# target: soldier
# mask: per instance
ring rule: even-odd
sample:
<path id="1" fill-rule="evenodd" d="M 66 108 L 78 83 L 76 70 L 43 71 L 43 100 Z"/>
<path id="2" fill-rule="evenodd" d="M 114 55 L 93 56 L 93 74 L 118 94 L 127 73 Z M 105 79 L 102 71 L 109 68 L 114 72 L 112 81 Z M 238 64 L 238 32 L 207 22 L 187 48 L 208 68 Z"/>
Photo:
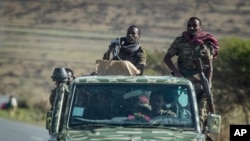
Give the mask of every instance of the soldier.
<path id="1" fill-rule="evenodd" d="M 56 87 L 55 88 L 51 90 L 51 94 L 49 98 L 49 99 L 51 106 L 51 112 L 53 109 L 53 105 L 55 98 L 56 94 L 56 90 L 58 86 L 61 82 L 56 80 L 55 77 L 56 76 L 51 76 L 51 77 L 55 83 Z M 68 75 L 67 79 L 64 81 L 63 82 L 69 86 L 71 83 L 75 78 L 73 70 L 69 68 L 65 68 L 66 71 Z"/>
<path id="2" fill-rule="evenodd" d="M 67 83 L 67 85 L 70 85 L 73 81 L 75 79 L 74 72 L 73 70 L 69 68 L 65 68 L 66 71 L 69 77 Z"/>
<path id="3" fill-rule="evenodd" d="M 183 32 L 180 36 L 175 39 L 168 50 L 164 58 L 165 63 L 173 72 L 174 76 L 183 77 L 187 78 L 192 81 L 192 82 L 195 87 L 195 92 L 196 90 L 199 111 L 199 115 L 201 123 L 201 130 L 205 128 L 208 110 L 206 109 L 207 98 L 204 92 L 201 82 L 201 77 L 199 73 L 199 69 L 196 62 L 197 58 L 201 59 L 203 65 L 203 71 L 208 81 L 210 89 L 212 85 L 212 80 L 213 70 L 212 61 L 217 57 L 219 48 L 217 39 L 212 35 L 210 33 L 206 32 L 201 29 L 201 20 L 196 17 L 191 17 L 188 21 L 187 26 L 187 30 Z M 178 56 L 177 64 L 177 68 L 171 59 L 174 55 Z M 208 137 L 208 140 L 212 140 L 212 138 Z"/>
<path id="4" fill-rule="evenodd" d="M 123 60 L 127 60 L 131 62 L 134 66 L 135 65 L 138 70 L 140 70 L 140 75 L 144 74 L 143 73 L 143 71 L 146 65 L 146 54 L 145 50 L 141 47 L 141 45 L 139 41 L 141 33 L 141 32 L 140 28 L 134 25 L 131 25 L 127 30 L 127 32 L 126 37 L 122 37 L 118 38 L 111 42 L 111 43 L 109 46 L 109 48 L 105 53 L 103 57 L 104 60 L 108 60 L 112 59 L 117 60 L 119 59 Z M 115 52 L 117 56 L 113 56 L 113 58 L 111 58 L 110 54 L 113 52 L 114 53 Z M 120 47 L 117 49 L 116 51 L 116 47 Z"/>
<path id="5" fill-rule="evenodd" d="M 165 106 L 165 102 L 162 94 L 160 94 L 157 90 L 156 92 L 152 92 L 150 96 L 150 100 L 151 112 L 150 116 L 152 117 L 164 115 L 168 115 L 171 116 L 176 117 L 176 113 L 175 113 L 171 110 L 167 110 L 163 108 Z"/>

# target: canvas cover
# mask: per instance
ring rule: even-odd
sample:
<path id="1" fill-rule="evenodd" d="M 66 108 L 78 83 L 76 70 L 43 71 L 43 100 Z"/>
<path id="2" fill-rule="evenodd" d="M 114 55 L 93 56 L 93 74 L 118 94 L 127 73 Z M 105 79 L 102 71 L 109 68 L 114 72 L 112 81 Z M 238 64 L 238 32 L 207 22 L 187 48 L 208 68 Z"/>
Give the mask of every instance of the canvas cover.
<path id="1" fill-rule="evenodd" d="M 96 73 L 99 75 L 128 75 L 132 76 L 134 75 L 138 75 L 140 74 L 140 70 L 137 69 L 130 61 L 124 60 L 96 60 Z"/>

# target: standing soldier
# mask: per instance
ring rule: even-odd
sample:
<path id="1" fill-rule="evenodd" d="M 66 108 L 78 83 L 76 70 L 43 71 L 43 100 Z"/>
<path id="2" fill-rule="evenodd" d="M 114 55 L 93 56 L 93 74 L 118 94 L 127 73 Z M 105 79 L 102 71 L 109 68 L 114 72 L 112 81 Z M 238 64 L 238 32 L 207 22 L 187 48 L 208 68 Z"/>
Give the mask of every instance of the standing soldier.
<path id="1" fill-rule="evenodd" d="M 51 94 L 49 98 L 49 99 L 51 106 L 51 111 L 53 110 L 53 106 L 56 94 L 56 90 L 59 84 L 63 82 L 64 83 L 68 86 L 70 85 L 75 78 L 73 70 L 69 68 L 65 68 L 66 72 L 67 72 L 67 76 L 64 76 L 66 77 L 62 80 L 58 80 L 56 75 L 58 74 L 54 73 L 53 74 L 51 77 L 53 81 L 55 81 L 56 88 L 55 86 L 55 88 L 51 90 Z"/>
<path id="2" fill-rule="evenodd" d="M 103 59 L 106 60 L 114 59 L 115 60 L 121 59 L 122 60 L 127 60 L 131 62 L 139 71 L 140 69 L 140 75 L 142 75 L 145 67 L 146 65 L 146 54 L 145 50 L 141 47 L 141 45 L 139 41 L 141 33 L 141 31 L 139 27 L 134 25 L 131 25 L 127 30 L 127 32 L 126 37 L 122 37 L 118 38 L 111 42 L 111 43 L 109 46 L 109 48 L 105 54 L 104 53 Z M 109 58 L 112 57 L 109 55 L 113 52 L 117 56 L 113 56 L 113 58 Z M 120 48 L 115 48 L 118 47 Z"/>
<path id="3" fill-rule="evenodd" d="M 201 129 L 204 131 L 208 114 L 208 109 L 206 108 L 208 97 L 204 93 L 205 89 L 202 84 L 202 80 L 200 70 L 202 70 L 208 82 L 208 88 L 211 88 L 212 84 L 212 79 L 213 71 L 212 60 L 216 58 L 218 53 L 219 46 L 216 38 L 207 32 L 203 31 L 201 28 L 201 20 L 196 17 L 191 17 L 188 21 L 187 26 L 187 30 L 182 33 L 182 35 L 176 38 L 168 50 L 164 58 L 165 63 L 173 72 L 175 76 L 182 77 L 182 76 L 192 81 L 193 85 L 194 85 L 197 96 L 197 100 L 198 104 Z M 178 56 L 177 67 L 176 67 L 171 59 L 174 55 Z M 202 69 L 197 66 L 198 58 L 202 63 Z M 213 140 L 208 134 L 207 135 L 207 140 Z"/>

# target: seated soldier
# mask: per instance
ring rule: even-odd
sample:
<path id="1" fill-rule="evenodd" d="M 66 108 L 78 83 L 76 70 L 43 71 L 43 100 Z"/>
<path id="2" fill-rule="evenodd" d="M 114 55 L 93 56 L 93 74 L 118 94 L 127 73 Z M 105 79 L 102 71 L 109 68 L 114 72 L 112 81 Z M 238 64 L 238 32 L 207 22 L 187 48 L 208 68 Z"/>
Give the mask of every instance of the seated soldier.
<path id="1" fill-rule="evenodd" d="M 164 115 L 168 115 L 176 117 L 176 113 L 175 113 L 171 110 L 166 110 L 162 108 L 165 106 L 165 102 L 162 94 L 161 94 L 157 91 L 154 92 L 152 92 L 150 96 L 150 101 L 151 111 L 150 116 L 152 117 Z"/>
<path id="2" fill-rule="evenodd" d="M 143 94 L 144 93 L 140 90 L 136 90 L 134 91 L 129 92 L 125 94 L 124 93 L 123 109 L 121 109 L 122 111 L 122 115 L 125 116 L 133 114 L 138 112 L 143 113 L 145 114 L 150 112 L 151 111 L 149 103 L 149 99 L 147 95 Z"/>

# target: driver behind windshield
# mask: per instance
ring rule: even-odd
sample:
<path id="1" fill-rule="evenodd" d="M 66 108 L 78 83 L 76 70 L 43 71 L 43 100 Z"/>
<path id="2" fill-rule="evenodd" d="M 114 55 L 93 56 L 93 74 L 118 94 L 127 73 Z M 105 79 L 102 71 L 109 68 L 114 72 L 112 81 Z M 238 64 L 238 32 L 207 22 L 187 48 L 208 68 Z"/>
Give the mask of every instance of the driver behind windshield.
<path id="1" fill-rule="evenodd" d="M 165 102 L 163 96 L 164 95 L 162 95 L 157 91 L 153 92 L 152 92 L 150 96 L 150 102 L 151 110 L 150 117 L 160 116 L 164 115 L 168 115 L 176 117 L 176 113 L 175 113 L 171 110 L 165 110 L 163 107 L 165 106 Z"/>

